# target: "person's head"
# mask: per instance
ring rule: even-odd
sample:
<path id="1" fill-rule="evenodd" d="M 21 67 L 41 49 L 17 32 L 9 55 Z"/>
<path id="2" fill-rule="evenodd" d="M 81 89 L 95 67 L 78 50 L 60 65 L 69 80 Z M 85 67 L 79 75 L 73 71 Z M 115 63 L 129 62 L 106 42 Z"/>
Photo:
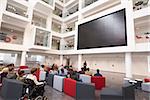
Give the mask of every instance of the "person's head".
<path id="1" fill-rule="evenodd" d="M 10 66 L 15 67 L 13 63 L 11 63 Z"/>
<path id="2" fill-rule="evenodd" d="M 83 65 L 83 66 L 87 66 L 86 60 Z"/>
<path id="3" fill-rule="evenodd" d="M 88 68 L 85 70 L 89 71 L 91 69 Z"/>
<path id="4" fill-rule="evenodd" d="M 40 66 L 43 68 L 46 66 L 42 65 Z"/>
<path id="5" fill-rule="evenodd" d="M 64 69 L 62 67 L 61 69 L 61 73 L 64 73 Z"/>
<path id="6" fill-rule="evenodd" d="M 8 64 L 6 67 L 10 68 L 8 67 L 14 67 L 14 66 L 13 62 L 12 64 Z"/>
<path id="7" fill-rule="evenodd" d="M 10 72 L 14 72 L 14 68 L 13 67 L 9 67 L 8 71 Z"/>
<path id="8" fill-rule="evenodd" d="M 31 74 L 35 74 L 37 70 L 37 68 L 32 68 L 31 70 Z"/>
<path id="9" fill-rule="evenodd" d="M 23 70 L 19 70 L 18 73 L 18 74 L 21 78 L 24 74 L 24 71 Z"/>
<path id="10" fill-rule="evenodd" d="M 101 70 L 97 69 L 97 73 L 101 72 L 99 71 Z"/>
<path id="11" fill-rule="evenodd" d="M 84 68 L 81 68 L 81 71 L 84 71 Z"/>

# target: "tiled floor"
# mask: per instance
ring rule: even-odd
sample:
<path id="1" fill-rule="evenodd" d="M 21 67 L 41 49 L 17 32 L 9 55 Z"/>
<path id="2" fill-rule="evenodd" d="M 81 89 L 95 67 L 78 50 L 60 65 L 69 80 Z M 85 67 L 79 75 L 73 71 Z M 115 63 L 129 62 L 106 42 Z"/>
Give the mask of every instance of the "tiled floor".
<path id="1" fill-rule="evenodd" d="M 106 87 L 119 88 L 121 89 L 121 87 L 123 83 L 124 74 L 119 73 L 103 72 L 102 73 L 104 77 L 105 75 L 106 79 Z M 45 94 L 48 98 L 48 100 L 75 100 L 75 99 L 67 95 L 62 92 L 60 92 L 48 86 L 45 87 L 46 91 Z M 138 90 L 136 90 L 136 100 L 150 100 L 150 93 L 145 92 Z M 100 100 L 100 91 L 95 91 L 96 96 L 96 100 Z M 134 79 L 138 78 L 142 79 L 145 77 L 143 76 L 134 76 Z M 2 99 L 0 98 L 0 100 L 4 100 Z"/>

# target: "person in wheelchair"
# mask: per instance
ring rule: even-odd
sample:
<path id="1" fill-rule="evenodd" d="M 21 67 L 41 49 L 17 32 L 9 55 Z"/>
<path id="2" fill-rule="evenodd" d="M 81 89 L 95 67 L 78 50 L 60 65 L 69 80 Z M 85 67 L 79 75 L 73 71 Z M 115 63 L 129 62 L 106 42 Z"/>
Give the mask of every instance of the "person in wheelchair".
<path id="1" fill-rule="evenodd" d="M 31 70 L 31 74 L 26 75 L 24 79 L 25 87 L 24 85 L 23 94 L 24 98 L 32 99 L 37 100 L 35 99 L 40 97 L 42 99 L 41 100 L 45 100 L 42 98 L 46 98 L 43 96 L 44 92 L 44 86 L 45 86 L 44 82 L 38 82 L 36 77 L 35 74 L 37 70 L 36 68 L 32 68 Z M 39 99 L 37 99 L 39 100 L 41 99 Z"/>

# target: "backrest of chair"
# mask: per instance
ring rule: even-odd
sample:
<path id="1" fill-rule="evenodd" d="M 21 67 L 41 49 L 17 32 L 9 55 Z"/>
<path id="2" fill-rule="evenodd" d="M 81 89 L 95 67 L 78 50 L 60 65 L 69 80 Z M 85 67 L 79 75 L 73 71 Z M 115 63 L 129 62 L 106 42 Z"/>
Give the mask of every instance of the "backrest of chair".
<path id="1" fill-rule="evenodd" d="M 19 69 L 28 69 L 28 66 L 20 66 Z"/>
<path id="2" fill-rule="evenodd" d="M 32 87 L 36 86 L 36 85 L 33 80 L 26 78 L 25 80 L 24 78 L 24 83 Z"/>

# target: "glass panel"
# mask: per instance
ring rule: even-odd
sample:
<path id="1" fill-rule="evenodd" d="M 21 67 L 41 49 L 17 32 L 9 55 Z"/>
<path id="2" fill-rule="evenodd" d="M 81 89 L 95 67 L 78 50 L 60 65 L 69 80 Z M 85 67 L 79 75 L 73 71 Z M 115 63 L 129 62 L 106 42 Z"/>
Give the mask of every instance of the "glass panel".
<path id="1" fill-rule="evenodd" d="M 55 11 L 54 9 L 53 14 L 58 15 L 60 17 L 62 17 L 62 10 L 58 9 L 60 8 L 55 7 Z"/>
<path id="2" fill-rule="evenodd" d="M 24 32 L 23 33 L 24 29 L 19 28 L 20 30 L 16 30 L 18 29 L 18 27 L 13 28 L 15 27 L 8 24 L 2 23 L 2 26 L 0 30 L 0 42 L 2 42 L 14 44 L 23 44 L 23 40 Z"/>
<path id="3" fill-rule="evenodd" d="M 52 22 L 52 30 L 56 32 L 61 33 L 61 25 L 57 23 Z"/>
<path id="4" fill-rule="evenodd" d="M 71 0 L 65 0 L 65 3 L 69 2 Z"/>
<path id="5" fill-rule="evenodd" d="M 63 3 L 63 0 L 59 0 L 59 1 Z"/>
<path id="6" fill-rule="evenodd" d="M 52 49 L 56 50 L 60 50 L 60 40 L 54 39 L 52 39 Z"/>
<path id="7" fill-rule="evenodd" d="M 85 0 L 83 8 L 84 7 L 85 7 L 92 4 L 93 3 L 99 0 Z"/>
<path id="8" fill-rule="evenodd" d="M 26 65 L 30 67 L 38 67 L 40 65 L 38 64 L 43 64 L 45 61 L 45 56 L 38 55 L 34 55 L 28 54 L 27 58 L 26 59 Z"/>
<path id="9" fill-rule="evenodd" d="M 133 7 L 134 11 L 142 9 L 149 6 L 148 5 L 149 0 L 133 0 Z"/>
<path id="10" fill-rule="evenodd" d="M 41 17 L 34 14 L 33 15 L 32 24 L 36 25 L 34 26 L 38 26 L 41 27 L 46 28 L 46 19 Z"/>
<path id="11" fill-rule="evenodd" d="M 135 35 L 136 43 L 150 43 L 150 16 L 145 16 L 147 17 L 143 17 L 136 19 L 134 25 L 135 23 Z"/>
<path id="12" fill-rule="evenodd" d="M 0 71 L 3 65 L 4 66 L 8 64 L 12 64 L 11 63 L 15 64 L 15 67 L 18 67 L 20 64 L 21 54 L 17 53 L 5 53 L 0 51 Z"/>
<path id="13" fill-rule="evenodd" d="M 38 29 L 36 29 L 35 43 L 33 44 L 40 46 L 49 47 L 49 46 L 50 32 L 44 30 Z"/>
<path id="14" fill-rule="evenodd" d="M 6 10 L 13 13 L 24 17 L 28 17 L 26 10 L 22 9 L 21 9 L 10 4 L 7 4 Z"/>
<path id="15" fill-rule="evenodd" d="M 54 0 L 41 0 L 48 4 L 52 6 L 53 6 L 53 4 Z"/>
<path id="16" fill-rule="evenodd" d="M 76 22 L 72 23 L 66 26 L 68 27 L 65 29 L 65 32 L 70 32 L 74 30 L 75 30 L 75 23 Z"/>
<path id="17" fill-rule="evenodd" d="M 78 11 L 78 3 L 77 5 L 71 8 L 67 11 L 66 12 L 64 17 L 70 16 L 71 15 Z"/>

